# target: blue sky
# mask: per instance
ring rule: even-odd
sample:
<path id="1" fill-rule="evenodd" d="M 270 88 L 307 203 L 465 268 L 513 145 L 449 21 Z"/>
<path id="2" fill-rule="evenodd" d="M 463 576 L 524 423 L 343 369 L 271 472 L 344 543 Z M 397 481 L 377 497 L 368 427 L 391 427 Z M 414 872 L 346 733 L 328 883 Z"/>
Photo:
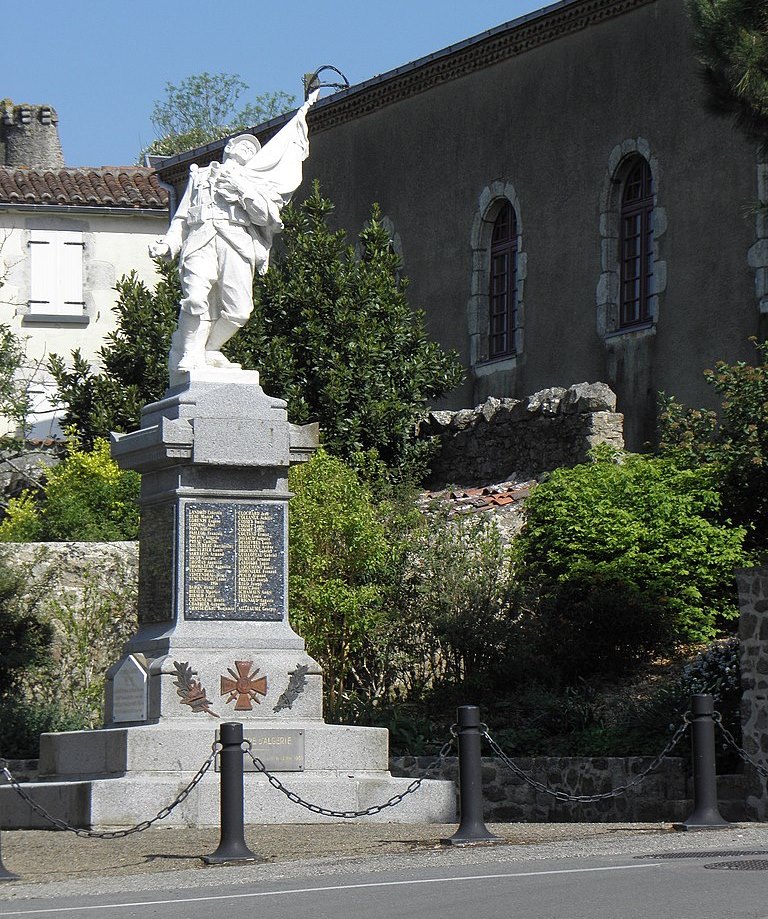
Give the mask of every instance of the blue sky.
<path id="1" fill-rule="evenodd" d="M 319 0 L 130 0 L 67 0 L 36 0 L 14 14 L 3 50 L 0 95 L 16 102 L 47 103 L 56 108 L 66 165 L 124 165 L 134 163 L 140 149 L 155 139 L 150 115 L 154 101 L 163 97 L 165 85 L 202 71 L 238 74 L 254 93 L 281 90 L 301 95 L 301 75 L 329 63 L 342 70 L 353 85 L 546 5 L 542 0 Z"/>

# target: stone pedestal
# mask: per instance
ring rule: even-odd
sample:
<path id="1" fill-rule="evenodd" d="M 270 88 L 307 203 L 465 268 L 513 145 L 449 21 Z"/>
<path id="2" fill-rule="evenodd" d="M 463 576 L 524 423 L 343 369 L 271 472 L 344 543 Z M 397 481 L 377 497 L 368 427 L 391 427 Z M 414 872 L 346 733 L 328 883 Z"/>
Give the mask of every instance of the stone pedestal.
<path id="1" fill-rule="evenodd" d="M 193 371 L 161 401 L 144 407 L 140 430 L 113 438 L 113 454 L 121 466 L 142 473 L 139 579 L 139 629 L 107 676 L 104 730 L 42 735 L 39 783 L 27 786 L 52 813 L 83 826 L 126 826 L 151 817 L 184 787 L 209 753 L 220 721 L 240 721 L 261 751 L 267 768 L 286 771 L 282 781 L 302 796 L 332 810 L 361 810 L 405 790 L 409 780 L 390 777 L 387 730 L 328 725 L 322 721 L 322 672 L 289 624 L 287 604 L 287 477 L 289 464 L 309 458 L 318 443 L 317 425 L 298 427 L 287 422 L 286 402 L 265 396 L 254 371 Z M 456 811 L 453 783 L 429 781 L 405 802 L 370 819 L 399 822 L 451 822 Z M 246 774 L 246 820 L 253 822 L 304 822 L 323 818 L 291 803 L 254 772 Z M 218 822 L 218 777 L 211 772 L 164 824 L 214 825 Z M 4 825 L 43 826 L 2 789 L 0 812 Z"/>

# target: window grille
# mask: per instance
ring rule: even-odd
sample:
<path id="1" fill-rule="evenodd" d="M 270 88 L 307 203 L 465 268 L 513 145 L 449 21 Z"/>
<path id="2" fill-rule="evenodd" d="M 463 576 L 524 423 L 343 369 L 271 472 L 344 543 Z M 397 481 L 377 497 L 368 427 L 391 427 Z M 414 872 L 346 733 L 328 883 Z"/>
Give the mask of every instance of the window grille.
<path id="1" fill-rule="evenodd" d="M 637 157 L 626 178 L 622 195 L 620 233 L 620 295 L 619 328 L 626 328 L 650 322 L 650 299 L 652 291 L 653 265 L 653 213 L 654 197 L 652 177 L 649 165 L 645 159 Z"/>
<path id="2" fill-rule="evenodd" d="M 517 323 L 517 297 L 516 293 L 517 255 L 518 248 L 516 216 L 510 202 L 505 202 L 494 223 L 491 242 L 489 303 L 490 307 L 489 340 L 489 359 L 515 354 L 515 334 Z"/>

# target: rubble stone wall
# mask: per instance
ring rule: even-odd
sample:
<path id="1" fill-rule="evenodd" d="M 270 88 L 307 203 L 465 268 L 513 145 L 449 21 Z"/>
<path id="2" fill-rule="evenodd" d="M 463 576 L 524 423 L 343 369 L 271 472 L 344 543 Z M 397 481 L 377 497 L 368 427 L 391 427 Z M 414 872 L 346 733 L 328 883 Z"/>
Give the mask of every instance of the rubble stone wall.
<path id="1" fill-rule="evenodd" d="M 742 743 L 745 751 L 754 761 L 768 768 L 768 567 L 755 567 L 737 572 L 740 613 L 739 630 L 742 689 L 741 711 Z M 760 821 L 768 820 L 768 791 L 765 780 L 761 780 L 755 770 L 748 768 L 745 772 L 747 780 L 747 804 L 751 817 Z"/>
<path id="2" fill-rule="evenodd" d="M 433 462 L 429 486 L 468 485 L 535 478 L 542 472 L 587 461 L 589 450 L 602 442 L 623 450 L 623 415 L 616 412 L 616 396 L 605 383 L 580 383 L 567 388 L 553 388 L 540 391 L 522 400 L 489 398 L 485 403 L 473 409 L 431 412 L 419 428 L 420 436 L 437 438 L 441 446 Z"/>
<path id="3" fill-rule="evenodd" d="M 83 594 L 89 583 L 115 587 L 118 583 L 134 589 L 138 576 L 138 541 L 118 542 L 60 542 L 38 543 L 0 543 L 0 556 L 28 572 L 33 582 L 46 585 L 50 591 L 75 595 Z"/>
<path id="4" fill-rule="evenodd" d="M 484 819 L 490 822 L 672 822 L 685 820 L 690 814 L 691 807 L 683 759 L 672 757 L 664 760 L 658 770 L 646 777 L 635 790 L 591 804 L 575 804 L 562 802 L 550 795 L 537 792 L 518 778 L 498 758 L 484 757 L 482 763 Z M 651 763 L 651 757 L 520 757 L 513 760 L 524 772 L 550 789 L 576 795 L 607 793 L 628 782 Z M 399 757 L 389 762 L 393 775 L 415 778 L 423 776 L 433 761 L 433 757 Z M 440 769 L 431 769 L 428 777 L 458 781 L 458 757 L 446 757 Z"/>

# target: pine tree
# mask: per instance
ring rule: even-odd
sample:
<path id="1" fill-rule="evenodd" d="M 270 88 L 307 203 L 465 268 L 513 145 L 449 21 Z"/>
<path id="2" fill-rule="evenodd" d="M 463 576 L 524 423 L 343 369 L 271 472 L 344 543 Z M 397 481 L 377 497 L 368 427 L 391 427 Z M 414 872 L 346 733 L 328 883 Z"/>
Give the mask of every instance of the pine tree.
<path id="1" fill-rule="evenodd" d="M 710 108 L 719 113 L 734 116 L 736 124 L 751 139 L 759 142 L 764 153 L 768 151 L 768 2 L 764 0 L 687 0 L 687 7 L 693 23 L 697 56 L 704 68 L 704 76 L 709 89 Z"/>

